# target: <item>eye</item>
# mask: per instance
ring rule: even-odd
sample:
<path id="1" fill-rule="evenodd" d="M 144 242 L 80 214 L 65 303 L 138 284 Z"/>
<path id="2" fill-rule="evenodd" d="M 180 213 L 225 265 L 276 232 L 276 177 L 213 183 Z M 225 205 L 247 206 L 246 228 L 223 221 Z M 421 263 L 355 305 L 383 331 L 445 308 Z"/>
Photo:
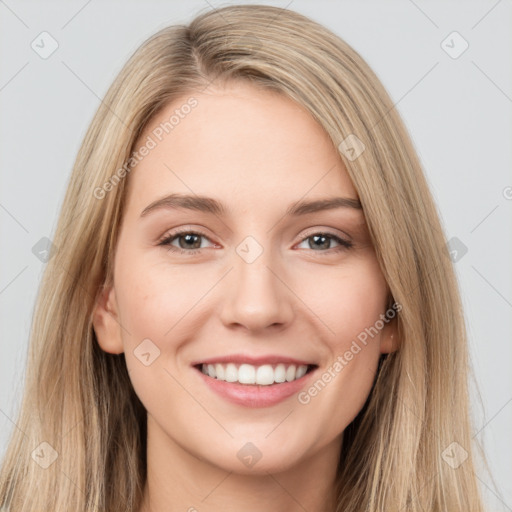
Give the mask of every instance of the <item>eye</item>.
<path id="1" fill-rule="evenodd" d="M 304 238 L 300 244 L 307 243 L 309 248 L 317 252 L 330 254 L 351 248 L 354 244 L 352 242 L 330 233 L 324 233 L 320 232 L 318 233 L 314 233 Z M 333 248 L 332 244 L 334 242 L 339 245 Z"/>
<path id="2" fill-rule="evenodd" d="M 183 229 L 166 235 L 159 243 L 160 246 L 167 246 L 169 251 L 190 255 L 196 254 L 206 247 L 201 243 L 209 238 L 203 233 L 188 229 Z M 301 241 L 299 245 L 307 243 L 306 249 L 311 249 L 317 253 L 330 254 L 351 248 L 354 243 L 331 233 L 326 233 L 319 232 L 309 235 Z M 334 242 L 338 246 L 331 247 Z"/>
<path id="3" fill-rule="evenodd" d="M 166 235 L 164 239 L 160 241 L 158 245 L 163 246 L 167 246 L 170 251 L 190 254 L 194 254 L 204 247 L 202 243 L 203 240 L 209 240 L 204 233 L 188 230 L 181 230 Z M 177 247 L 174 243 L 177 242 Z"/>

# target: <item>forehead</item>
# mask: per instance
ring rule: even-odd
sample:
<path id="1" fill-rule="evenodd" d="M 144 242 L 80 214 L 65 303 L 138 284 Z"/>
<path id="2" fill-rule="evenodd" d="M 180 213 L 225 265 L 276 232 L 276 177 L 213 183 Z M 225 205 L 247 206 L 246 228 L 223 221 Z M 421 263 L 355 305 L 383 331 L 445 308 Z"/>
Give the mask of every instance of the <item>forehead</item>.
<path id="1" fill-rule="evenodd" d="M 186 94 L 169 104 L 151 120 L 135 146 L 136 150 L 145 144 L 153 147 L 136 166 L 129 176 L 129 203 L 139 203 L 139 207 L 166 194 L 180 193 L 216 196 L 228 205 L 244 205 L 256 208 L 272 203 L 282 203 L 283 207 L 294 201 L 309 196 L 341 195 L 357 199 L 357 194 L 339 155 L 327 134 L 305 109 L 282 94 L 245 83 L 231 83 L 219 88 L 211 88 L 199 93 Z"/>

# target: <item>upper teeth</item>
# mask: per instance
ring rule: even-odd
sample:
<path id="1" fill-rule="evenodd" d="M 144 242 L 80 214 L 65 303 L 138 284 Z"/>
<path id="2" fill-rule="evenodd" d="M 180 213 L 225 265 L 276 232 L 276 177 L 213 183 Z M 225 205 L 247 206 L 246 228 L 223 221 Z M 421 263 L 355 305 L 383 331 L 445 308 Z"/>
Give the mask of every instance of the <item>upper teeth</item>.
<path id="1" fill-rule="evenodd" d="M 307 370 L 307 365 L 296 365 L 292 364 L 288 365 L 282 364 L 277 364 L 274 368 L 271 364 L 267 364 L 260 366 L 255 366 L 248 364 L 242 364 L 238 366 L 232 363 L 224 364 L 218 363 L 216 364 L 202 364 L 202 372 L 211 377 L 228 382 L 238 382 L 244 384 L 271 385 L 277 383 L 289 382 L 300 378 L 306 374 Z"/>

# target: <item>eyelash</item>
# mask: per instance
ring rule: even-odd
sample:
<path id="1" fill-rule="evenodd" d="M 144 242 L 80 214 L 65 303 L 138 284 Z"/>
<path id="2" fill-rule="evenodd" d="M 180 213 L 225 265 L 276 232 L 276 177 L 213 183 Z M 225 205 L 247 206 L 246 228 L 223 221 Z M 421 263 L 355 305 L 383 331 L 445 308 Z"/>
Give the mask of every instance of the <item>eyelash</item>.
<path id="1" fill-rule="evenodd" d="M 182 229 L 165 235 L 163 239 L 159 242 L 158 246 L 167 246 L 169 251 L 182 254 L 193 255 L 201 251 L 201 248 L 188 250 L 180 248 L 170 245 L 171 242 L 183 235 L 187 234 L 196 235 L 210 240 L 204 233 L 188 229 Z M 335 240 L 340 246 L 331 249 L 315 251 L 313 251 L 319 255 L 331 255 L 338 252 L 349 249 L 353 247 L 353 243 L 334 234 L 322 232 L 314 232 L 303 238 L 300 242 L 301 243 L 316 235 L 320 235 Z"/>

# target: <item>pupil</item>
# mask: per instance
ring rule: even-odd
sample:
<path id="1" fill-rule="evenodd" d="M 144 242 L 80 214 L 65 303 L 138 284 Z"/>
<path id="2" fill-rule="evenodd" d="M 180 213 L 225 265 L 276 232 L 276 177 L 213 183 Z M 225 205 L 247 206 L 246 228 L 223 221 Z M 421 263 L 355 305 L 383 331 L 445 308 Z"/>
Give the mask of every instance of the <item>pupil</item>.
<path id="1" fill-rule="evenodd" d="M 182 235 L 180 238 L 180 246 L 183 248 L 198 248 L 200 247 L 200 241 L 198 244 L 199 235 L 192 234 L 188 234 L 186 235 Z M 182 238 L 186 240 L 185 244 L 181 243 Z M 191 245 L 186 245 L 191 243 L 191 241 L 194 245 L 191 247 Z M 194 243 L 194 238 L 196 239 Z"/>
<path id="2" fill-rule="evenodd" d="M 317 245 L 314 247 L 313 248 L 329 248 L 330 242 L 329 238 L 323 235 L 314 235 L 312 238 L 314 239 L 315 243 L 322 239 L 324 240 L 324 243 L 319 245 Z"/>

